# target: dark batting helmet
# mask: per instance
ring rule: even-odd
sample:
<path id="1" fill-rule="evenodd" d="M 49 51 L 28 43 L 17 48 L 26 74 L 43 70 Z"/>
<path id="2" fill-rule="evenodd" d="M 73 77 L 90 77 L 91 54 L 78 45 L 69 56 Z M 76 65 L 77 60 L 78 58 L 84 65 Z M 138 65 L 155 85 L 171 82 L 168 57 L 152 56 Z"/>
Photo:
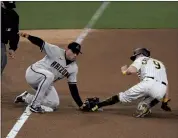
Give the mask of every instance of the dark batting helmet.
<path id="1" fill-rule="evenodd" d="M 142 54 L 147 57 L 150 57 L 150 51 L 148 49 L 144 48 L 138 48 L 134 50 L 134 53 L 130 58 L 133 62 L 136 58 L 136 56 Z"/>

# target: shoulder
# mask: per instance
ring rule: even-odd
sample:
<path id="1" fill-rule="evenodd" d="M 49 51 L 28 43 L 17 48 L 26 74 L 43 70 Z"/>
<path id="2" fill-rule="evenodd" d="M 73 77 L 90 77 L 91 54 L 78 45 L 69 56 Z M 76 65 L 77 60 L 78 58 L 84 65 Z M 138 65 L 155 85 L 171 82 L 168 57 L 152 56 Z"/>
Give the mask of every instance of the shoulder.
<path id="1" fill-rule="evenodd" d="M 78 72 L 78 66 L 76 62 L 77 61 L 75 61 L 71 64 L 72 72 Z"/>
<path id="2" fill-rule="evenodd" d="M 14 23 L 18 23 L 19 25 L 19 16 L 15 10 L 8 10 L 7 12 L 7 16 L 11 18 L 11 21 L 12 19 Z"/>
<path id="3" fill-rule="evenodd" d="M 64 55 L 65 51 L 65 50 L 56 45 L 46 42 L 44 42 L 44 46 L 46 50 L 51 51 L 51 54 L 52 52 L 55 56 L 59 56 L 64 57 L 65 53 Z"/>
<path id="4" fill-rule="evenodd" d="M 136 63 L 141 62 L 144 60 L 147 60 L 147 57 L 140 57 L 136 59 L 133 63 L 134 63 L 138 62 Z"/>
<path id="5" fill-rule="evenodd" d="M 59 55 L 63 55 L 64 57 L 65 53 L 65 50 L 63 48 L 59 48 L 61 47 L 54 45 L 56 46 L 56 50 L 61 54 Z"/>
<path id="6" fill-rule="evenodd" d="M 135 61 L 130 65 L 135 67 L 139 70 L 140 69 L 142 65 L 147 64 L 147 62 L 149 58 L 150 57 L 148 57 L 142 56 L 144 57 L 140 57 L 135 60 Z"/>
<path id="7" fill-rule="evenodd" d="M 56 45 L 49 43 L 45 41 L 44 44 L 44 45 L 49 46 L 49 47 L 54 49 L 58 51 L 65 52 L 65 50 Z"/>
<path id="8" fill-rule="evenodd" d="M 157 59 L 151 58 L 153 62 L 154 61 L 155 61 L 162 64 L 164 67 L 164 63 L 161 61 Z"/>
<path id="9" fill-rule="evenodd" d="M 75 69 L 79 70 L 78 69 L 78 66 L 75 60 L 73 63 L 74 70 Z"/>
<path id="10" fill-rule="evenodd" d="M 18 13 L 14 10 L 11 10 L 10 12 L 12 16 L 16 17 L 14 18 L 19 18 L 19 17 Z"/>

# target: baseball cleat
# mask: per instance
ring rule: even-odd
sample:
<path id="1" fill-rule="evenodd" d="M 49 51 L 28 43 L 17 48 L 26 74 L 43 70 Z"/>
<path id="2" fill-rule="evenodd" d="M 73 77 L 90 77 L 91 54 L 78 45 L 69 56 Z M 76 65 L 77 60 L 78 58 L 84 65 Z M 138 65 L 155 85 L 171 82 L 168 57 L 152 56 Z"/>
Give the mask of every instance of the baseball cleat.
<path id="1" fill-rule="evenodd" d="M 41 108 L 46 112 L 53 112 L 57 109 L 54 109 L 50 107 L 42 105 L 41 104 Z"/>
<path id="2" fill-rule="evenodd" d="M 26 91 L 16 97 L 14 101 L 14 103 L 24 103 L 25 101 L 24 97 L 29 93 Z"/>
<path id="3" fill-rule="evenodd" d="M 45 112 L 44 108 L 43 110 L 41 106 L 37 107 L 33 107 L 33 105 L 29 106 L 31 112 L 37 113 L 41 113 L 41 114 L 45 113 Z"/>
<path id="4" fill-rule="evenodd" d="M 142 106 L 142 110 L 137 110 L 135 114 L 133 116 L 137 118 L 142 118 L 149 115 L 150 113 L 151 115 L 151 109 L 146 106 L 148 105 L 143 104 Z"/>

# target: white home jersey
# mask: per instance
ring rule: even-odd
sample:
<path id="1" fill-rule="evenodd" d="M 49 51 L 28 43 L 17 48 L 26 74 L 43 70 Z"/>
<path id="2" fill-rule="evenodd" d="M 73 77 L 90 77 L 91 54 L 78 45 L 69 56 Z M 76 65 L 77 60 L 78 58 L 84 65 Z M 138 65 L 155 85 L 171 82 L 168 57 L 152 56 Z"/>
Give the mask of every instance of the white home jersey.
<path id="1" fill-rule="evenodd" d="M 45 42 L 42 48 L 42 52 L 43 50 L 46 54 L 46 56 L 42 59 L 33 64 L 32 66 L 35 67 L 48 70 L 49 71 L 53 73 L 55 77 L 54 80 L 61 79 L 65 77 L 69 78 L 68 79 L 68 82 L 72 83 L 76 83 L 77 81 L 78 66 L 77 65 L 75 61 L 68 65 L 66 65 L 65 52 L 65 50 L 60 48 L 57 46 L 50 44 L 46 42 Z"/>
<path id="2" fill-rule="evenodd" d="M 147 57 L 143 56 L 145 57 L 140 57 L 135 60 L 131 65 L 132 66 L 136 67 L 138 71 L 138 75 L 141 80 L 142 80 L 146 77 L 154 77 L 156 80 L 164 82 L 167 84 L 168 84 L 166 70 L 164 65 L 161 61 L 151 58 Z"/>

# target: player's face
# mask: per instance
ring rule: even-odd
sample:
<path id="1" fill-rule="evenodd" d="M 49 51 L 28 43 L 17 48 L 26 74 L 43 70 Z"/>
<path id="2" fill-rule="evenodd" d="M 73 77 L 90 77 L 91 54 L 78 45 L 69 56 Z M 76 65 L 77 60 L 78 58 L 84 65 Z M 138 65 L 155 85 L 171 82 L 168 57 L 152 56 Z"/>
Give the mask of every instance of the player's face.
<path id="1" fill-rule="evenodd" d="M 66 57 L 68 60 L 75 61 L 77 57 L 77 54 L 72 52 L 72 51 L 73 50 L 70 49 L 66 50 Z"/>

